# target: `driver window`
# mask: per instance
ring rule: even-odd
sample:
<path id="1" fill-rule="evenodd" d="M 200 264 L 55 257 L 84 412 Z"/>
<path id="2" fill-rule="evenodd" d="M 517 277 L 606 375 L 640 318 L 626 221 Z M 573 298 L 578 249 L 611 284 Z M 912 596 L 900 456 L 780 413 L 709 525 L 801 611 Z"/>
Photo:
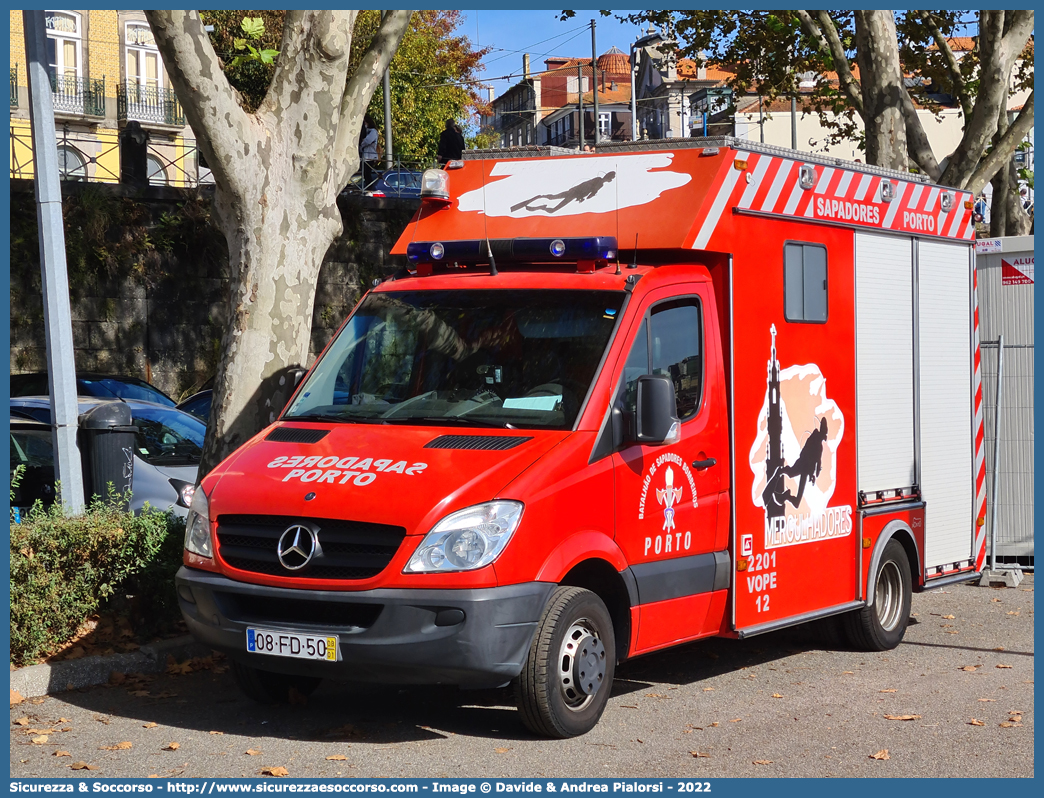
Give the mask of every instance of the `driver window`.
<path id="1" fill-rule="evenodd" d="M 696 298 L 686 298 L 663 303 L 653 308 L 651 318 L 650 337 L 653 374 L 669 376 L 675 385 L 679 419 L 684 420 L 695 415 L 700 405 L 704 367 L 702 351 L 702 321 L 699 302 Z"/>

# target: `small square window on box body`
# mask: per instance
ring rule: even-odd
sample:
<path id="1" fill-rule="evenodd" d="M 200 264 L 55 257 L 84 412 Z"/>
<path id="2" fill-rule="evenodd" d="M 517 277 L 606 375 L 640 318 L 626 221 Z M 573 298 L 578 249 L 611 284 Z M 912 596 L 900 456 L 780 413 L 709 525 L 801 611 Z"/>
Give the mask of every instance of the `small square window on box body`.
<path id="1" fill-rule="evenodd" d="M 827 255 L 826 248 L 820 245 L 795 243 L 786 243 L 784 249 L 785 317 L 788 322 L 803 322 L 822 323 L 827 320 Z"/>

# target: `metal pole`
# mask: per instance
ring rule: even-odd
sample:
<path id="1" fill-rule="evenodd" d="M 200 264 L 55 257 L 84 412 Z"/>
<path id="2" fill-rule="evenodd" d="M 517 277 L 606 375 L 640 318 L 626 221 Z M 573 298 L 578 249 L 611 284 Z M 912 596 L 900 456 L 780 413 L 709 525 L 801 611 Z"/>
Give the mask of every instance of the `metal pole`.
<path id="1" fill-rule="evenodd" d="M 45 18 L 43 10 L 22 11 L 26 53 L 39 240 L 46 337 L 49 388 L 55 457 L 55 478 L 60 484 L 60 495 L 65 512 L 71 515 L 83 512 L 84 501 L 81 460 L 77 444 L 77 390 L 62 210 L 62 202 L 51 85 L 47 70 Z"/>
<path id="2" fill-rule="evenodd" d="M 383 89 L 385 132 L 385 166 L 386 170 L 390 170 L 393 165 L 393 146 L 392 123 L 390 76 L 390 64 L 385 70 L 383 77 Z M 391 12 L 383 11 L 382 17 Z"/>
<path id="3" fill-rule="evenodd" d="M 999 468 L 1001 448 L 1002 377 L 1003 369 L 1003 334 L 998 337 L 998 364 L 995 413 L 995 434 L 993 480 L 993 504 L 991 510 L 990 539 L 990 571 L 996 571 L 996 535 L 998 508 L 999 482 Z"/>
<path id="4" fill-rule="evenodd" d="M 582 152 L 584 144 L 584 120 L 582 82 L 582 65 L 578 64 L 578 88 L 579 130 L 578 151 Z"/>
<path id="5" fill-rule="evenodd" d="M 593 104 L 594 118 L 595 122 L 594 129 L 594 140 L 596 148 L 600 143 L 600 132 L 599 109 L 597 56 L 596 45 L 596 21 L 592 19 L 591 24 L 592 60 Z"/>
<path id="6" fill-rule="evenodd" d="M 795 150 L 797 149 L 797 130 L 796 101 L 796 97 L 791 97 L 791 148 Z"/>
<path id="7" fill-rule="evenodd" d="M 634 42 L 630 47 L 630 85 L 631 93 L 630 108 L 632 120 L 632 141 L 638 141 L 638 126 L 636 109 L 635 82 L 635 53 Z"/>

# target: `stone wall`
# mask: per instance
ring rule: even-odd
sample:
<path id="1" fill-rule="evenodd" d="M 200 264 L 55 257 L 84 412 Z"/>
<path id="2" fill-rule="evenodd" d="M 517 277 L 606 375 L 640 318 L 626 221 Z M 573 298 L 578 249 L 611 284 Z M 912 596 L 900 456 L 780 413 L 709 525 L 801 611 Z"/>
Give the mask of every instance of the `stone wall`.
<path id="1" fill-rule="evenodd" d="M 127 374 L 145 379 L 179 400 L 190 395 L 215 374 L 230 298 L 227 258 L 221 234 L 206 221 L 181 248 L 150 251 L 140 264 L 106 273 L 95 268 L 86 277 L 70 262 L 70 294 L 75 358 L 78 371 Z M 314 308 L 310 363 L 326 344 L 373 278 L 390 274 L 405 264 L 405 259 L 388 253 L 416 209 L 418 201 L 359 197 L 341 201 L 345 231 L 330 249 L 321 267 Z M 35 253 L 35 204 L 32 181 L 12 180 L 11 373 L 45 370 L 46 354 L 38 257 Z M 87 191 L 99 192 L 116 201 L 134 203 L 144 221 L 135 234 L 161 241 L 170 236 L 170 220 L 192 201 L 192 192 L 160 186 L 134 191 L 122 186 L 65 184 L 62 193 L 67 199 Z M 107 230 L 106 240 L 115 250 L 130 233 L 123 227 Z M 66 217 L 67 237 L 79 234 Z M 198 206 L 206 208 L 208 197 L 196 195 Z"/>

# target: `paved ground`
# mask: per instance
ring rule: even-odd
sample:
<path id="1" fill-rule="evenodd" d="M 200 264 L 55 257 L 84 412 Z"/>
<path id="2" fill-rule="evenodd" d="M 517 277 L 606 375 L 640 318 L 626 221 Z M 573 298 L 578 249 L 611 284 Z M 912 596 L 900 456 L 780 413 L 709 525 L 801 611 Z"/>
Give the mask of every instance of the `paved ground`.
<path id="1" fill-rule="evenodd" d="M 521 726 L 507 690 L 468 693 L 438 688 L 397 689 L 324 683 L 306 705 L 264 709 L 240 697 L 223 662 L 206 663 L 192 672 L 67 693 L 12 707 L 11 776 L 236 777 L 258 775 L 262 767 L 285 767 L 291 776 L 495 777 L 636 776 L 720 777 L 731 776 L 1033 777 L 1033 576 L 1019 588 L 1003 590 L 962 585 L 913 597 L 913 620 L 902 646 L 880 655 L 829 649 L 792 630 L 745 641 L 712 640 L 636 660 L 620 667 L 610 705 L 595 731 L 566 742 L 536 739 Z M 98 770 L 71 770 L 70 763 L 85 762 Z"/>

